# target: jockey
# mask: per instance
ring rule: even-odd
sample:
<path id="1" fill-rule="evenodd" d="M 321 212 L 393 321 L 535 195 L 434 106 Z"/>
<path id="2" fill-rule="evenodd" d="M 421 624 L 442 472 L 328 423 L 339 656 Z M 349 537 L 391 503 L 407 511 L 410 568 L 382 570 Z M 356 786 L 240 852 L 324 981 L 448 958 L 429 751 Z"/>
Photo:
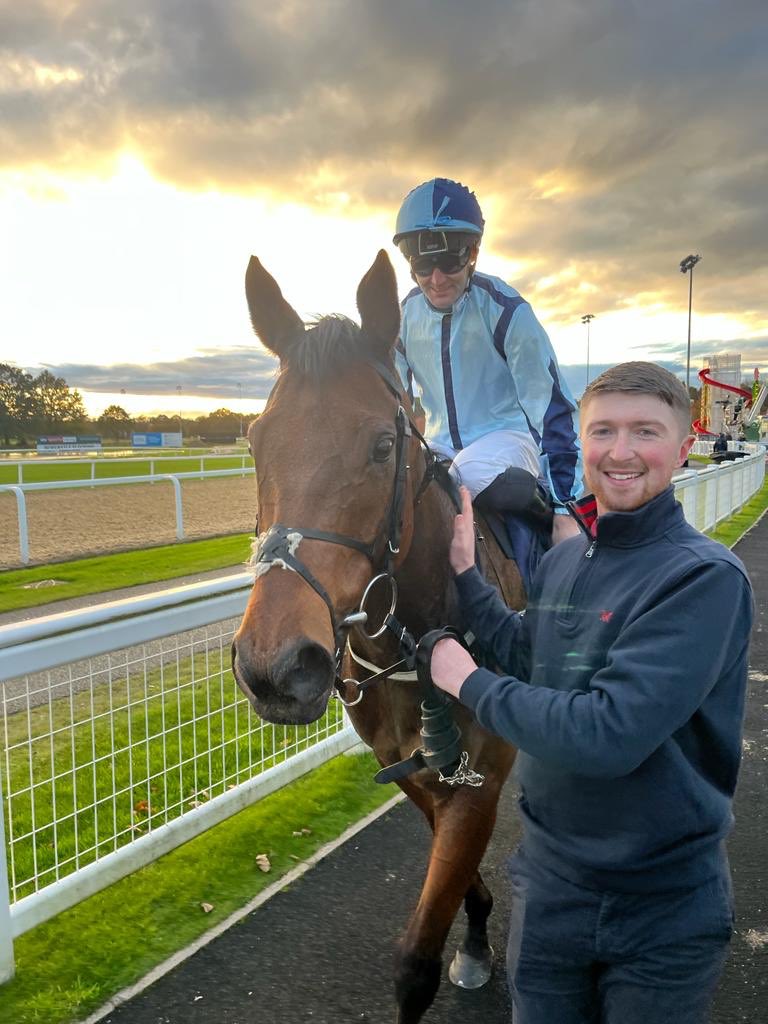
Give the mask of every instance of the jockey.
<path id="1" fill-rule="evenodd" d="M 408 260 L 415 285 L 402 304 L 402 327 L 396 355 L 398 369 L 412 399 L 415 380 L 426 415 L 425 434 L 435 453 L 452 460 L 451 473 L 468 488 L 479 508 L 540 514 L 543 506 L 535 481 L 545 480 L 555 505 L 554 543 L 579 531 L 563 505 L 582 490 L 581 461 L 575 419 L 575 404 L 562 378 L 552 345 L 528 303 L 504 281 L 474 270 L 485 223 L 477 199 L 463 184 L 440 177 L 415 187 L 400 207 L 393 241 Z"/>

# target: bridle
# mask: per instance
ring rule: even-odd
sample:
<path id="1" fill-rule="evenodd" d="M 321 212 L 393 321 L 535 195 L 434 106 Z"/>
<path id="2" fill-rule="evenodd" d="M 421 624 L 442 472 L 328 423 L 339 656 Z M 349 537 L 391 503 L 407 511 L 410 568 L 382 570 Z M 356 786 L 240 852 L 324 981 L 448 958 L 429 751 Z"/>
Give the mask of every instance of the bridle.
<path id="1" fill-rule="evenodd" d="M 438 640 L 449 634 L 461 639 L 452 629 L 432 630 L 418 642 L 394 616 L 397 599 L 397 587 L 393 572 L 395 558 L 400 552 L 403 506 L 408 469 L 407 446 L 412 436 L 416 436 L 425 454 L 425 470 L 413 500 L 414 510 L 432 480 L 438 480 L 445 488 L 459 512 L 460 504 L 448 476 L 436 474 L 437 460 L 404 408 L 401 390 L 391 369 L 372 358 L 369 362 L 397 401 L 394 481 L 388 509 L 384 519 L 384 531 L 377 530 L 376 539 L 369 543 L 335 532 L 273 524 L 260 539 L 258 551 L 250 563 L 255 566 L 281 564 L 297 572 L 324 602 L 329 611 L 335 644 L 335 684 L 338 697 L 347 708 L 359 703 L 366 688 L 389 677 L 402 666 L 413 669 L 419 685 L 422 747 L 413 751 L 410 757 L 381 769 L 374 778 L 381 783 L 395 781 L 424 768 L 435 770 L 440 780 L 450 786 L 466 785 L 477 787 L 482 785 L 485 777 L 469 766 L 469 755 L 462 747 L 461 733 L 453 720 L 450 700 L 432 684 L 430 672 L 431 651 Z M 340 620 L 326 590 L 295 552 L 302 539 L 316 540 L 348 547 L 365 555 L 370 561 L 374 574 L 364 590 L 357 611 Z M 366 600 L 380 580 L 387 580 L 391 588 L 391 604 L 379 628 L 365 634 L 372 640 L 389 630 L 397 639 L 403 659 L 361 681 L 341 679 L 340 670 L 350 629 L 367 621 Z M 347 682 L 355 685 L 358 695 L 348 702 L 343 696 Z M 385 541 L 382 551 L 377 553 L 382 531 Z"/>
<path id="2" fill-rule="evenodd" d="M 337 682 L 349 629 L 366 621 L 365 602 L 373 586 L 380 580 L 389 579 L 393 597 L 391 608 L 380 631 L 367 634 L 372 638 L 379 635 L 388 627 L 394 631 L 400 627 L 399 642 L 415 648 L 413 641 L 407 644 L 406 632 L 392 616 L 398 595 L 392 574 L 395 557 L 400 553 L 404 499 L 408 472 L 407 447 L 412 436 L 416 436 L 424 452 L 426 469 L 414 496 L 414 509 L 432 480 L 441 478 L 436 474 L 437 459 L 405 410 L 401 390 L 392 371 L 385 364 L 370 358 L 369 362 L 398 403 L 395 418 L 395 466 L 392 492 L 382 528 L 377 529 L 376 536 L 370 544 L 340 533 L 274 523 L 259 540 L 258 550 L 251 561 L 252 566 L 275 563 L 282 564 L 298 573 L 323 601 L 328 609 L 334 636 Z M 350 548 L 366 555 L 375 573 L 366 589 L 357 612 L 340 619 L 326 590 L 295 552 L 302 539 L 326 542 Z"/>

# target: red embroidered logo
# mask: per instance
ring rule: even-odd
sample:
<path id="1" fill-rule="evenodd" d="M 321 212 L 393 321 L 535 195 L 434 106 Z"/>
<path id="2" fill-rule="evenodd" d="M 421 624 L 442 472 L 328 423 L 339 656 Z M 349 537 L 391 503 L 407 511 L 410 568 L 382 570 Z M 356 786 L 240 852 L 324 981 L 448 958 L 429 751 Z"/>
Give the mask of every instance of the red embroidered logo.
<path id="1" fill-rule="evenodd" d="M 600 614 L 600 620 L 606 623 L 610 622 L 612 617 L 613 613 L 612 611 L 603 610 Z"/>

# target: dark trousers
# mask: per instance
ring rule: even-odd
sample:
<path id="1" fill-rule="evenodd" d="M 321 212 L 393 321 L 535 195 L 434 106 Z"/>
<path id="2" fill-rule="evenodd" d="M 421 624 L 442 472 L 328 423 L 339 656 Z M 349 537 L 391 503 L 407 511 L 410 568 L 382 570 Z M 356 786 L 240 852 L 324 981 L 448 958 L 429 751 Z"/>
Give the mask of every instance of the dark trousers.
<path id="1" fill-rule="evenodd" d="M 695 888 L 658 894 L 628 895 L 583 889 L 535 866 L 519 852 L 510 861 L 513 903 L 507 958 L 508 979 L 513 1001 L 513 1024 L 705 1024 L 726 955 L 733 927 L 732 891 L 727 862 L 719 875 Z"/>

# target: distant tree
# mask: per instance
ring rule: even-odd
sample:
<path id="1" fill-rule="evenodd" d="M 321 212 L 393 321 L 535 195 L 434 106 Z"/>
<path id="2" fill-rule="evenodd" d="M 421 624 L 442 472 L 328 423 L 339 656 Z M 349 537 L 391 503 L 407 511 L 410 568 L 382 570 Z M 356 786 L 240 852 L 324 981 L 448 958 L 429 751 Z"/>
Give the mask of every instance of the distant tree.
<path id="1" fill-rule="evenodd" d="M 220 408 L 207 415 L 198 418 L 195 423 L 196 433 L 202 438 L 207 438 L 212 441 L 218 441 L 222 442 L 232 440 L 240 435 L 241 415 L 225 408 Z"/>
<path id="2" fill-rule="evenodd" d="M 152 416 L 140 416 L 134 420 L 134 427 L 140 432 L 178 432 L 181 428 L 182 434 L 188 430 L 190 421 L 186 420 L 181 420 L 179 416 L 169 416 L 165 414 L 157 414 Z"/>
<path id="3" fill-rule="evenodd" d="M 9 447 L 13 441 L 23 445 L 28 437 L 34 430 L 35 399 L 34 388 L 34 378 L 28 373 L 9 364 L 0 363 L 0 436 L 5 447 Z"/>
<path id="4" fill-rule="evenodd" d="M 96 422 L 99 429 L 105 436 L 118 440 L 129 437 L 133 421 L 130 416 L 121 406 L 113 404 L 107 407 Z"/>
<path id="5" fill-rule="evenodd" d="M 87 418 L 81 395 L 77 390 L 71 390 L 64 379 L 56 377 L 46 369 L 33 379 L 33 387 L 35 402 L 35 426 L 40 433 L 50 433 L 66 429 L 76 431 L 85 423 Z"/>
<path id="6" fill-rule="evenodd" d="M 196 428 L 201 435 L 210 434 L 239 434 L 241 415 L 226 408 L 220 408 L 196 420 Z"/>

